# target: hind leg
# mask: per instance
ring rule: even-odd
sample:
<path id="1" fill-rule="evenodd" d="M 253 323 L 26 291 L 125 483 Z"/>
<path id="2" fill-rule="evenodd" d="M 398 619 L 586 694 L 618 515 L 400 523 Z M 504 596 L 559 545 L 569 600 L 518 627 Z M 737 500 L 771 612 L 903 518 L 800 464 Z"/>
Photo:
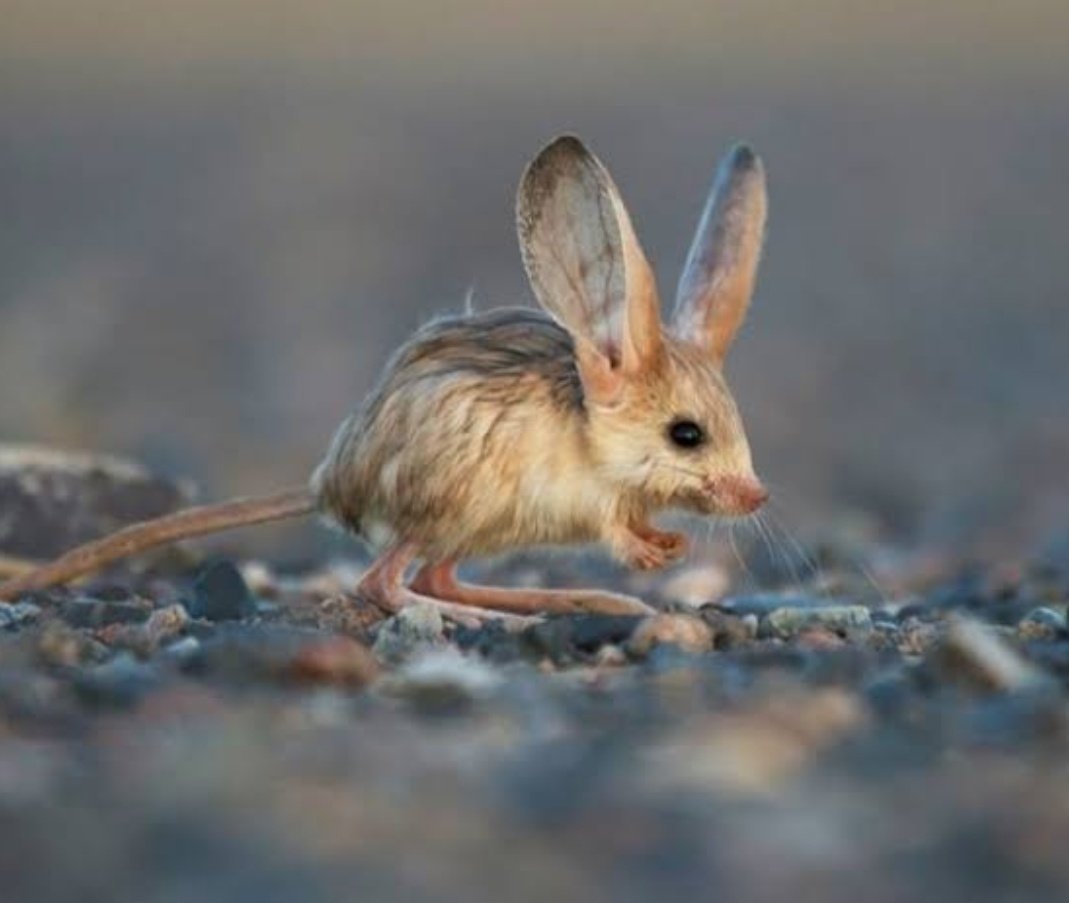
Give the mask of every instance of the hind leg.
<path id="1" fill-rule="evenodd" d="M 594 613 L 605 614 L 648 614 L 655 611 L 644 602 L 629 596 L 590 590 L 517 589 L 466 584 L 458 581 L 455 573 L 456 561 L 449 560 L 422 566 L 411 584 L 411 590 L 430 597 L 449 600 L 467 606 L 525 615 Z"/>
<path id="2" fill-rule="evenodd" d="M 354 590 L 359 597 L 385 611 L 394 615 L 408 605 L 427 604 L 436 607 L 445 615 L 466 625 L 475 625 L 492 617 L 521 626 L 534 620 L 505 612 L 496 612 L 463 604 L 456 600 L 426 595 L 404 585 L 405 572 L 417 556 L 418 550 L 413 543 L 399 543 L 382 554 L 365 573 Z"/>

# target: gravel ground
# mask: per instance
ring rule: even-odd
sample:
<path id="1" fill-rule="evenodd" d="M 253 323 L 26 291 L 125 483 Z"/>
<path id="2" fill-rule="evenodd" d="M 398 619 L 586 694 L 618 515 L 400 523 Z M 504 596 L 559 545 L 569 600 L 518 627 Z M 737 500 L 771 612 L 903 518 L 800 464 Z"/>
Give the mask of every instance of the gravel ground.
<path id="1" fill-rule="evenodd" d="M 362 568 L 353 561 L 280 573 L 266 563 L 217 560 L 192 566 L 180 556 L 69 589 L 35 594 L 0 608 L 0 862 L 5 901 L 258 901 L 575 899 L 625 901 L 700 895 L 740 901 L 1058 900 L 1069 878 L 1069 768 L 1069 630 L 1069 542 L 1054 542 L 1025 562 L 963 563 L 857 543 L 824 549 L 821 566 L 787 578 L 755 552 L 746 555 L 768 591 L 739 593 L 737 578 L 709 553 L 657 578 L 633 578 L 593 557 L 518 556 L 475 573 L 488 579 L 636 589 L 664 610 L 654 618 L 559 616 L 519 629 L 460 626 L 418 607 L 391 617 L 345 594 Z"/>

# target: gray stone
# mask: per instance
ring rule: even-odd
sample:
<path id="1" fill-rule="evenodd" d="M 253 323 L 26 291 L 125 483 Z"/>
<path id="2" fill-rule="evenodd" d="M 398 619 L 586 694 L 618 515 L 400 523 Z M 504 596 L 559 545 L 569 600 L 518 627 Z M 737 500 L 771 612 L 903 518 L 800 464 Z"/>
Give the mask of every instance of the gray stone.
<path id="1" fill-rule="evenodd" d="M 186 636 L 165 647 L 161 652 L 164 659 L 181 665 L 193 659 L 201 648 L 201 642 L 193 636 Z"/>
<path id="2" fill-rule="evenodd" d="M 147 639 L 155 646 L 181 632 L 190 623 L 190 617 L 183 605 L 176 603 L 154 611 L 143 626 Z"/>
<path id="3" fill-rule="evenodd" d="M 153 612 L 145 622 L 137 624 L 115 624 L 95 630 L 96 638 L 115 648 L 127 649 L 143 657 L 151 656 L 163 642 L 180 633 L 191 624 L 191 619 L 182 604 L 172 604 Z"/>
<path id="4" fill-rule="evenodd" d="M 712 628 L 714 635 L 714 646 L 718 649 L 725 649 L 743 646 L 755 640 L 757 636 L 759 624 L 758 618 L 752 613 L 739 616 L 727 613 L 713 606 L 707 606 L 700 611 L 700 616 Z"/>
<path id="5" fill-rule="evenodd" d="M 1017 635 L 1023 640 L 1052 640 L 1061 638 L 1065 635 L 1067 627 L 1067 620 L 1065 614 L 1049 607 L 1039 607 L 1032 610 L 1019 621 L 1016 628 Z"/>
<path id="6" fill-rule="evenodd" d="M 431 604 L 407 605 L 402 611 L 383 622 L 379 627 L 372 650 L 380 660 L 390 664 L 410 658 L 414 653 L 441 645 L 444 641 L 443 632 L 444 626 L 440 611 Z"/>
<path id="7" fill-rule="evenodd" d="M 41 611 L 40 607 L 30 602 L 21 602 L 13 604 L 0 602 L 0 630 L 11 630 L 32 622 L 36 621 L 40 615 Z"/>
<path id="8" fill-rule="evenodd" d="M 764 625 L 769 636 L 781 639 L 789 639 L 796 636 L 804 630 L 817 627 L 850 634 L 868 634 L 873 628 L 872 619 L 867 607 L 856 605 L 824 605 L 817 607 L 783 607 L 770 612 L 764 620 Z"/>
<path id="9" fill-rule="evenodd" d="M 234 621 L 255 616 L 258 610 L 256 602 L 238 568 L 230 561 L 218 561 L 206 568 L 198 577 L 193 588 L 193 598 L 188 607 L 190 616 L 211 621 Z"/>
<path id="10" fill-rule="evenodd" d="M 666 614 L 662 613 L 643 619 L 627 641 L 625 648 L 631 656 L 642 659 L 649 655 L 654 648 L 661 646 L 673 646 L 687 653 L 695 654 L 709 651 L 713 648 L 714 633 L 713 628 L 699 617 L 681 614 Z"/>
<path id="11" fill-rule="evenodd" d="M 774 611 L 782 608 L 801 609 L 811 609 L 820 608 L 832 604 L 829 600 L 807 595 L 776 593 L 758 593 L 749 595 L 730 597 L 718 603 L 717 607 L 729 613 L 742 616 L 752 614 L 760 618 L 768 615 Z"/>

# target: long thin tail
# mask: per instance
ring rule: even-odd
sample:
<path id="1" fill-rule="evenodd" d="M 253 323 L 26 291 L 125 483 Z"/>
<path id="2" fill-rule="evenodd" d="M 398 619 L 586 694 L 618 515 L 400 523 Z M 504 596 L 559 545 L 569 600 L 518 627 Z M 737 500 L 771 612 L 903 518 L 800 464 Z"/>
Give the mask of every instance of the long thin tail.
<path id="1" fill-rule="evenodd" d="M 22 575 L 0 584 L 0 600 L 10 600 L 24 593 L 64 583 L 97 571 L 111 563 L 141 552 L 182 539 L 219 532 L 234 528 L 309 514 L 315 509 L 315 503 L 307 488 L 302 487 L 262 497 L 237 499 L 217 504 L 193 507 L 154 519 L 133 524 L 110 535 L 75 548 L 53 561 Z"/>

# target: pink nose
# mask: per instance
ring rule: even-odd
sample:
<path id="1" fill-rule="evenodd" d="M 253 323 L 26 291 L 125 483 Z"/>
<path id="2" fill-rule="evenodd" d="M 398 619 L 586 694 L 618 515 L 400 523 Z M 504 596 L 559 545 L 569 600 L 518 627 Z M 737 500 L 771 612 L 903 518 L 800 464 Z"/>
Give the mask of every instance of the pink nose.
<path id="1" fill-rule="evenodd" d="M 731 510 L 739 514 L 749 514 L 759 509 L 769 499 L 769 491 L 754 477 L 724 476 L 715 481 L 715 493 Z"/>

